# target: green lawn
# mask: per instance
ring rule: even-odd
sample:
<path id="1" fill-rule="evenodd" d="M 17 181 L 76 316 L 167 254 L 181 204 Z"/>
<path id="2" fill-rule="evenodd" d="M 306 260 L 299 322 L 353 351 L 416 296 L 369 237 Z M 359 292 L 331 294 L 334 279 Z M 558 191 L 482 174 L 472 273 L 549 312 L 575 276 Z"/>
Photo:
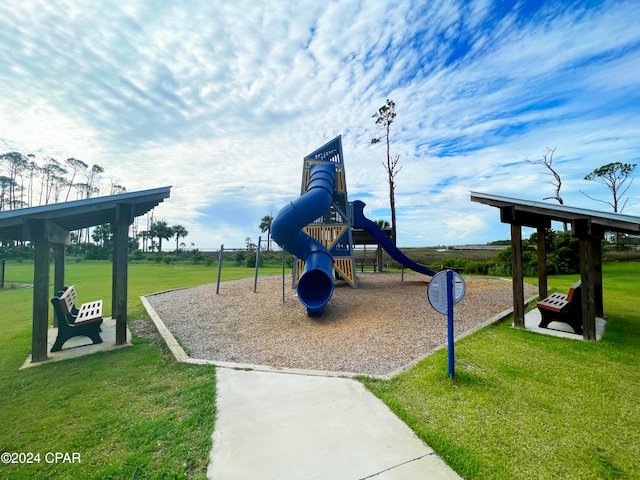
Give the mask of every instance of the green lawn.
<path id="1" fill-rule="evenodd" d="M 0 479 L 51 478 L 86 479 L 185 478 L 205 478 L 215 414 L 215 368 L 208 366 L 195 366 L 176 363 L 161 342 L 133 337 L 135 347 L 19 370 L 30 350 L 32 288 L 14 288 L 0 291 L 0 369 L 3 373 L 0 379 L 0 452 L 18 452 L 40 454 L 39 462 L 24 465 L 0 464 Z M 216 282 L 217 266 L 132 264 L 130 270 L 128 315 L 131 320 L 146 315 L 139 299 L 141 295 L 172 288 Z M 66 279 L 77 286 L 81 302 L 103 297 L 107 314 L 111 304 L 111 264 L 107 262 L 80 262 L 66 264 Z M 7 263 L 6 271 L 7 282 L 31 282 L 33 275 L 33 264 Z M 254 269 L 225 266 L 222 271 L 224 280 L 253 276 Z M 80 463 L 48 463 L 52 458 L 48 451 L 80 455 Z M 280 268 L 266 268 L 260 273 L 278 273 Z"/>
<path id="2" fill-rule="evenodd" d="M 605 312 L 610 319 L 602 342 L 584 342 L 540 335 L 513 329 L 511 319 L 480 331 L 456 344 L 456 378 L 452 382 L 447 375 L 447 352 L 443 349 L 391 381 L 363 379 L 364 383 L 460 474 L 467 479 L 640 479 L 640 324 L 640 307 L 637 301 L 640 284 L 640 263 L 604 264 L 604 292 Z M 550 286 L 564 292 L 579 276 L 549 277 Z"/>
<path id="3" fill-rule="evenodd" d="M 637 291 L 640 287 L 640 263 L 604 264 L 605 310 L 610 319 L 603 341 L 587 343 L 532 334 L 511 328 L 509 320 L 480 331 L 456 343 L 456 380 L 447 378 L 447 351 L 443 349 L 392 381 L 363 379 L 366 385 L 395 411 L 406 423 L 466 479 L 529 479 L 533 478 L 626 479 L 640 478 L 640 325 Z M 0 350 L 0 451 L 41 453 L 40 463 L 25 465 L 0 465 L 0 479 L 47 478 L 205 478 L 214 422 L 215 368 L 176 363 L 161 342 L 134 338 L 132 347 L 18 371 L 30 349 L 32 289 L 17 288 L 0 291 Z M 129 320 L 146 316 L 138 296 L 167 289 L 216 282 L 217 267 L 136 263 L 130 265 L 129 298 Z M 66 279 L 77 286 L 82 302 L 102 297 L 110 310 L 111 266 L 109 262 L 79 262 L 66 265 Z M 31 264 L 7 264 L 7 281 L 30 282 L 33 273 Z M 80 464 L 46 463 L 46 452 L 79 453 Z M 224 280 L 253 276 L 253 269 L 224 266 Z M 578 276 L 550 277 L 550 286 L 565 292 Z M 279 274 L 280 266 L 261 269 L 261 274 Z"/>

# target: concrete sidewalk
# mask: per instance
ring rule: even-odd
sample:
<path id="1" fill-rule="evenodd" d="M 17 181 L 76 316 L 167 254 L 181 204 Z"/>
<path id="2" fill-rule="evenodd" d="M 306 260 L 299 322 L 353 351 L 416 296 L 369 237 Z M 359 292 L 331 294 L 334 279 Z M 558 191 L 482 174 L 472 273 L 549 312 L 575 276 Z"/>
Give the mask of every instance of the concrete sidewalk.
<path id="1" fill-rule="evenodd" d="M 355 380 L 338 378 L 228 369 L 218 367 L 217 372 L 217 414 L 208 477 L 213 480 L 268 480 L 305 479 L 350 480 L 374 478 L 378 480 L 461 479 L 448 466 L 378 399 Z"/>

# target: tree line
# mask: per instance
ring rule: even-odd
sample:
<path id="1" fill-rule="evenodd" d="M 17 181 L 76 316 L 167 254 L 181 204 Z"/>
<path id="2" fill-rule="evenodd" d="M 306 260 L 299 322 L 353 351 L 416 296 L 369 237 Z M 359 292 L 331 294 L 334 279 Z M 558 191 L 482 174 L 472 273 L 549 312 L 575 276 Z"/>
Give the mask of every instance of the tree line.
<path id="1" fill-rule="evenodd" d="M 63 161 L 50 157 L 37 158 L 34 154 L 24 154 L 14 151 L 0 154 L 0 211 L 4 211 L 57 203 L 72 200 L 85 199 L 106 194 L 110 195 L 125 192 L 126 188 L 118 183 L 116 178 L 111 178 L 109 185 L 105 188 L 104 183 L 104 168 L 97 164 L 90 165 L 82 160 L 71 157 Z"/>
<path id="2" fill-rule="evenodd" d="M 0 212 L 76 200 L 86 199 L 103 195 L 113 195 L 125 192 L 126 188 L 118 183 L 117 179 L 109 177 L 109 184 L 105 183 L 105 169 L 97 164 L 90 165 L 82 160 L 71 157 L 63 161 L 50 157 L 37 158 L 33 153 L 26 155 L 16 151 L 0 154 Z M 138 241 L 142 242 L 142 251 L 162 251 L 163 240 L 169 240 L 175 237 L 176 245 L 176 253 L 180 248 L 180 239 L 184 239 L 189 234 L 183 225 L 169 226 L 165 220 L 151 222 L 148 230 L 133 234 L 131 241 L 131 251 L 139 248 Z M 97 247 L 109 250 L 112 245 L 112 235 L 110 225 L 106 224 L 71 233 L 71 243 L 77 245 L 93 241 Z"/>

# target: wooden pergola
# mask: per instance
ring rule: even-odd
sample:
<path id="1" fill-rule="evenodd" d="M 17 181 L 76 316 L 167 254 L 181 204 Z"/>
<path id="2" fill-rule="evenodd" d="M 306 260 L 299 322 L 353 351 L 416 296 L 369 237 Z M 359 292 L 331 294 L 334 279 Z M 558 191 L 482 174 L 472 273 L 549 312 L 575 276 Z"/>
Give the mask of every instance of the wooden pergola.
<path id="1" fill-rule="evenodd" d="M 525 305 L 522 260 L 522 226 L 537 228 L 538 282 L 540 299 L 547 298 L 548 292 L 546 261 L 546 229 L 551 227 L 551 220 L 570 224 L 572 236 L 579 238 L 580 268 L 582 291 L 582 303 L 583 335 L 585 340 L 596 340 L 595 319 L 603 316 L 602 265 L 602 241 L 606 231 L 626 233 L 636 235 L 640 234 L 640 217 L 598 211 L 561 205 L 519 199 L 471 191 L 471 201 L 481 203 L 499 208 L 501 222 L 511 224 L 512 266 L 514 312 L 514 323 L 516 327 L 524 328 Z"/>
<path id="2" fill-rule="evenodd" d="M 54 252 L 54 292 L 61 290 L 65 284 L 65 246 L 69 239 L 71 231 L 109 223 L 113 232 L 112 291 L 112 316 L 116 321 L 116 345 L 126 344 L 128 269 L 128 230 L 134 219 L 146 213 L 170 196 L 170 186 L 155 189 L 28 208 L 4 212 L 0 212 L 0 241 L 30 241 L 34 247 L 34 281 L 32 323 L 32 362 L 39 362 L 47 360 L 47 342 L 50 292 L 50 251 Z"/>

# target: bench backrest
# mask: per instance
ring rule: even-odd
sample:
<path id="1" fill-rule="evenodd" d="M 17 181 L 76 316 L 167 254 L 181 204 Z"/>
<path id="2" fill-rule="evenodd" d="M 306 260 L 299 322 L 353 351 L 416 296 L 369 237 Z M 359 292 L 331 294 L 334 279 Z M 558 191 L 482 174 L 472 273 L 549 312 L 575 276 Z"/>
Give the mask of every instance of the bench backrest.
<path id="1" fill-rule="evenodd" d="M 581 281 L 578 281 L 571 286 L 567 295 L 567 302 L 571 303 L 572 302 L 574 301 L 581 302 Z"/>
<path id="2" fill-rule="evenodd" d="M 76 300 L 77 294 L 74 286 L 69 286 L 60 297 L 60 305 L 65 314 L 69 314 L 72 310 Z"/>

